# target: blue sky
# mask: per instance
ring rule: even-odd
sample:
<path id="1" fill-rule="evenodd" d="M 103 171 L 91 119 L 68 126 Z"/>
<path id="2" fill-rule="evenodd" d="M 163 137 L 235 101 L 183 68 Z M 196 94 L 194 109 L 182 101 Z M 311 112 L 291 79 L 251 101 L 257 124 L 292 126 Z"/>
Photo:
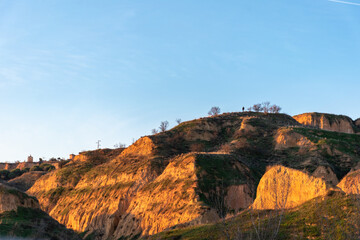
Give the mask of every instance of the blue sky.
<path id="1" fill-rule="evenodd" d="M 44 0 L 0 0 L 0 139 L 1 161 L 24 160 L 29 153 L 36 158 L 65 157 L 69 154 L 96 148 L 97 139 L 102 139 L 102 147 L 110 147 L 119 142 L 129 144 L 135 139 L 151 133 L 151 129 L 158 127 L 161 121 L 168 120 L 171 126 L 175 126 L 175 119 L 189 120 L 204 116 L 212 106 L 219 106 L 223 112 L 238 111 L 255 103 L 267 101 L 280 105 L 285 113 L 292 115 L 315 111 L 348 115 L 354 119 L 360 117 L 358 105 L 360 98 L 360 6 L 325 0 L 221 1 L 203 0 L 196 1 L 190 0 L 175 1 L 163 0 L 140 1 Z M 360 0 L 352 0 L 356 4 L 360 4 Z"/>

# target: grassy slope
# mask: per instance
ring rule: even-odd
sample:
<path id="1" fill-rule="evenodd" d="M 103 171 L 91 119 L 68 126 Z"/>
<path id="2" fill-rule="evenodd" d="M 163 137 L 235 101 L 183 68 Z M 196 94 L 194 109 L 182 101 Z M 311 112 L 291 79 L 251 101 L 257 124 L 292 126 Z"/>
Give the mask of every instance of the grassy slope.
<path id="1" fill-rule="evenodd" d="M 32 238 L 41 239 L 80 239 L 73 231 L 67 229 L 62 225 L 61 225 L 50 217 L 44 212 L 38 209 L 19 207 L 17 211 L 11 211 L 5 212 L 0 214 L 0 236 L 11 236 Z"/>
<path id="2" fill-rule="evenodd" d="M 305 128 L 296 127 L 292 130 L 306 137 L 316 145 L 318 154 L 320 158 L 321 158 L 334 168 L 335 172 L 340 179 L 353 167 L 360 161 L 360 135 L 354 134 L 341 133 L 317 129 Z"/>
<path id="3" fill-rule="evenodd" d="M 356 199 L 352 196 L 346 196 L 336 193 L 335 195 L 322 198 L 317 198 L 310 201 L 295 209 L 286 211 L 281 224 L 279 233 L 276 239 L 333 239 L 358 239 L 358 235 L 360 227 L 359 220 L 359 199 Z M 275 228 L 273 224 L 268 225 L 268 221 L 270 213 L 269 211 L 254 212 L 246 210 L 234 218 L 227 220 L 225 225 L 221 223 L 210 225 L 205 225 L 181 229 L 165 231 L 149 238 L 152 239 L 187 239 L 191 240 L 220 239 L 225 239 L 224 229 L 231 232 L 231 238 L 234 239 L 236 234 L 240 233 L 242 239 L 257 239 L 251 219 L 252 215 L 254 220 L 259 214 L 261 219 L 260 225 L 263 232 L 273 232 Z M 257 226 L 260 222 L 254 222 Z"/>

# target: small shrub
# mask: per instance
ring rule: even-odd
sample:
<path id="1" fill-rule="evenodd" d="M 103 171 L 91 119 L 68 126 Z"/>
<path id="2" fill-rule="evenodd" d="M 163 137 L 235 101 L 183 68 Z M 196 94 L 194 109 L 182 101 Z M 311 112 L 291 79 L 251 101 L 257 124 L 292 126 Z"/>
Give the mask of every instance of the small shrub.
<path id="1" fill-rule="evenodd" d="M 30 170 L 31 171 L 43 171 L 43 169 L 39 166 L 36 165 L 36 166 L 31 167 Z"/>
<path id="2" fill-rule="evenodd" d="M 0 179 L 7 180 L 9 179 L 9 174 L 11 173 L 7 170 L 0 170 Z"/>
<path id="3" fill-rule="evenodd" d="M 18 169 L 13 169 L 15 170 L 11 170 L 9 174 L 9 179 L 12 179 L 22 175 L 24 172 L 22 170 Z"/>
<path id="4" fill-rule="evenodd" d="M 53 165 L 45 163 L 43 163 L 39 166 L 42 170 L 43 171 L 48 171 L 49 172 L 55 169 L 55 167 Z"/>

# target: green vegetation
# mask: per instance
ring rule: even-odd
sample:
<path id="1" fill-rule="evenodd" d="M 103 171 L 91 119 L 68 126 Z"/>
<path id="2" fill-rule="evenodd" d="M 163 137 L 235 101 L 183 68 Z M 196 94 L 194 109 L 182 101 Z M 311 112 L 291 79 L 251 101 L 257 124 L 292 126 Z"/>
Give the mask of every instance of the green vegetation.
<path id="1" fill-rule="evenodd" d="M 7 181 L 13 179 L 22 175 L 27 172 L 32 171 L 45 171 L 49 172 L 55 169 L 55 168 L 53 165 L 45 163 L 44 163 L 40 165 L 36 165 L 30 168 L 31 169 L 27 168 L 22 169 L 22 170 L 17 168 L 10 171 L 8 170 L 0 170 L 0 179 Z"/>
<path id="2" fill-rule="evenodd" d="M 338 240 L 357 239 L 360 229 L 359 200 L 352 196 L 345 196 L 339 193 L 321 198 L 317 198 L 307 202 L 298 208 L 286 211 L 280 229 L 277 239 L 281 240 L 294 239 L 314 239 L 319 240 L 334 239 Z M 224 228 L 230 232 L 233 239 L 239 234 L 243 237 L 239 239 L 256 239 L 253 224 L 251 219 L 260 216 L 260 222 L 253 223 L 262 226 L 262 231 L 274 231 L 268 223 L 274 215 L 269 211 L 261 211 L 245 210 L 237 216 L 228 220 L 225 225 L 221 223 L 191 227 L 166 231 L 162 232 L 151 237 L 150 239 L 176 239 L 199 240 L 226 239 L 224 232 Z"/>
<path id="3" fill-rule="evenodd" d="M 47 197 L 52 204 L 56 204 L 56 203 L 62 195 L 64 192 L 64 194 L 69 192 L 73 189 L 70 188 L 58 187 L 54 189 L 52 189 L 44 194 L 43 197 Z"/>
<path id="4" fill-rule="evenodd" d="M 80 180 L 83 175 L 92 169 L 95 165 L 95 164 L 90 162 L 87 162 L 79 164 L 74 163 L 63 168 L 58 170 L 56 173 L 58 177 L 57 181 L 63 186 L 65 186 L 69 185 L 73 187 L 77 186 L 76 185 Z"/>
<path id="5" fill-rule="evenodd" d="M 304 136 L 314 143 L 316 147 L 315 152 L 308 151 L 306 154 L 308 155 L 312 154 L 326 161 L 334 170 L 339 179 L 340 179 L 349 171 L 351 167 L 355 166 L 360 160 L 360 135 L 335 132 L 323 130 L 308 128 L 298 127 L 294 127 L 293 131 L 300 134 Z M 308 166 L 315 168 L 317 167 L 317 163 L 312 163 Z M 350 157 L 351 161 L 348 161 Z"/>
<path id="6" fill-rule="evenodd" d="M 316 129 L 304 128 L 293 128 L 294 131 L 301 134 L 306 137 L 311 141 L 320 146 L 326 144 L 332 147 L 337 149 L 346 154 L 357 157 L 360 157 L 360 135 L 354 134 L 349 134 L 329 131 Z"/>
<path id="7" fill-rule="evenodd" d="M 32 228 L 32 221 L 47 217 L 47 214 L 41 211 L 42 210 L 27 208 L 19 207 L 17 212 L 13 211 L 5 212 L 0 215 L 0 236 L 9 235 L 12 233 L 16 234 L 16 236 L 24 237 L 28 237 L 32 235 L 37 230 Z"/>
<path id="8" fill-rule="evenodd" d="M 0 214 L 0 236 L 12 236 L 39 239 L 58 239 L 58 240 L 66 238 L 67 239 L 79 239 L 77 235 L 73 232 L 67 229 L 62 225 L 61 225 L 51 218 L 44 212 L 39 209 L 26 208 L 22 207 L 18 207 L 17 211 L 12 211 L 4 212 Z"/>
<path id="9" fill-rule="evenodd" d="M 223 215 L 228 211 L 223 203 L 226 192 L 226 188 L 232 185 L 248 184 L 251 186 L 255 181 L 246 167 L 237 160 L 234 156 L 226 154 L 196 154 L 196 173 L 198 181 L 198 194 L 203 202 L 217 210 L 219 215 Z"/>
<path id="10" fill-rule="evenodd" d="M 214 155 L 200 154 L 196 154 L 196 163 L 197 173 L 199 180 L 199 185 L 204 191 L 207 188 L 214 188 L 221 183 L 225 186 L 236 185 L 245 183 L 247 179 L 244 175 L 241 174 L 240 169 L 234 168 L 234 164 L 237 160 L 233 156 L 229 155 L 218 154 Z"/>
<path id="11" fill-rule="evenodd" d="M 28 169 L 21 170 L 19 169 L 14 169 L 10 171 L 8 170 L 0 170 L 0 179 L 5 180 L 7 181 L 15 178 L 20 176 L 25 173 L 28 172 Z"/>

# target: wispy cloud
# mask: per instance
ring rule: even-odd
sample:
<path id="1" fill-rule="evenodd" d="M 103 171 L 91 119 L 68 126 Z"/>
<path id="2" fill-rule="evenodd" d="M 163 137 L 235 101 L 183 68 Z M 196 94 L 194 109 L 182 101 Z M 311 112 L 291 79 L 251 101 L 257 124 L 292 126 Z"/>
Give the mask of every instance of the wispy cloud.
<path id="1" fill-rule="evenodd" d="M 346 4 L 351 5 L 353 5 L 360 6 L 360 3 L 349 2 L 345 1 L 335 0 L 327 0 L 331 2 Z"/>
<path id="2" fill-rule="evenodd" d="M 7 67 L 0 67 L 0 87 L 3 87 L 9 85 L 19 85 L 23 83 L 24 81 L 24 80 L 19 74 L 19 73 L 18 69 Z"/>

